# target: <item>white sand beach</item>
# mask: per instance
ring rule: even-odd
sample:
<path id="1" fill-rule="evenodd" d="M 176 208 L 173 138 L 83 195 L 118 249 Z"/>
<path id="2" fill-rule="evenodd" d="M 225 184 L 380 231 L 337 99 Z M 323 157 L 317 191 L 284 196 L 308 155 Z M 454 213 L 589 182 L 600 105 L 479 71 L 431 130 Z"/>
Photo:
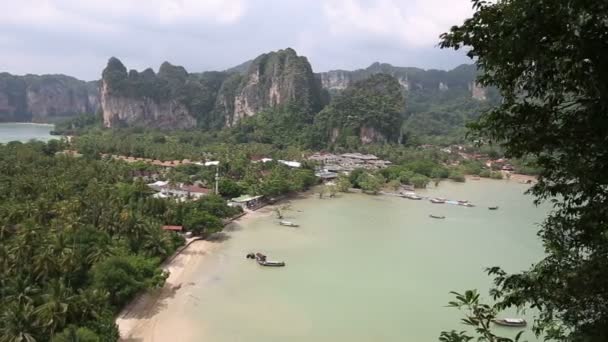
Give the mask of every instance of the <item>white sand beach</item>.
<path id="1" fill-rule="evenodd" d="M 188 327 L 192 326 L 193 322 L 188 322 L 188 317 L 182 314 L 184 305 L 193 298 L 188 297 L 188 288 L 196 285 L 194 280 L 196 276 L 194 270 L 200 270 L 199 264 L 204 261 L 205 257 L 217 251 L 222 242 L 199 240 L 192 242 L 178 255 L 164 265 L 163 269 L 170 273 L 163 288 L 147 292 L 140 295 L 122 310 L 116 320 L 122 341 L 186 341 L 191 339 Z M 248 221 L 260 217 L 271 215 L 274 211 L 274 206 L 267 206 L 256 211 L 249 211 L 231 224 L 246 225 Z M 172 329 L 166 329 L 168 325 Z"/>

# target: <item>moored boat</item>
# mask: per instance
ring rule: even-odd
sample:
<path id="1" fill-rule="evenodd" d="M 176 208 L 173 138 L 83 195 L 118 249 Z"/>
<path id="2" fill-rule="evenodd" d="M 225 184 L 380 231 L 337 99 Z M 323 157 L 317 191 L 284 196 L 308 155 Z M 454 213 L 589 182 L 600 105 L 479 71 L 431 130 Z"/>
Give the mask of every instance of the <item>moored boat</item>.
<path id="1" fill-rule="evenodd" d="M 491 206 L 487 208 L 490 210 L 496 210 L 500 207 L 496 206 Z"/>
<path id="2" fill-rule="evenodd" d="M 256 253 L 249 253 L 245 256 L 249 259 L 255 259 L 258 264 L 262 266 L 273 267 L 282 267 L 286 265 L 286 263 L 282 261 L 273 261 L 267 260 L 267 256 L 263 254 L 258 252 Z"/>
<path id="3" fill-rule="evenodd" d="M 257 261 L 259 265 L 269 267 L 283 267 L 286 265 L 285 262 L 279 261 L 267 261 L 258 259 Z"/>
<path id="4" fill-rule="evenodd" d="M 443 204 L 447 201 L 445 199 L 441 198 L 431 198 L 430 201 L 432 203 L 439 204 Z"/>
<path id="5" fill-rule="evenodd" d="M 441 215 L 436 215 L 430 214 L 429 217 L 437 219 L 445 219 L 445 216 Z"/>
<path id="6" fill-rule="evenodd" d="M 299 225 L 293 222 L 287 221 L 280 221 L 279 224 L 283 226 L 295 227 L 299 227 Z"/>
<path id="7" fill-rule="evenodd" d="M 527 323 L 524 319 L 520 318 L 506 318 L 502 319 L 494 319 L 493 322 L 498 325 L 504 326 L 515 327 L 524 327 L 528 324 Z"/>

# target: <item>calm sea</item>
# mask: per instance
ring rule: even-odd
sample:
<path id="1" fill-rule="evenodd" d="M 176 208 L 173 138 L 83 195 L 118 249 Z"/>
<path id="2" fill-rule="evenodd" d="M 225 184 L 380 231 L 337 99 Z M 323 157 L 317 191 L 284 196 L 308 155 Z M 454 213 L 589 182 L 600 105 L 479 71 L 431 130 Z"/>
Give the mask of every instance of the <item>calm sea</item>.
<path id="1" fill-rule="evenodd" d="M 189 322 L 192 341 L 230 342 L 235 341 L 261 342 L 276 341 L 410 341 L 414 342 L 437 341 L 441 330 L 466 329 L 458 323 L 462 316 L 457 310 L 444 307 L 452 298 L 448 291 L 478 288 L 486 299 L 491 280 L 484 272 L 484 267 L 500 265 L 510 272 L 521 271 L 543 256 L 542 247 L 536 235 L 539 223 L 549 210 L 545 207 L 537 208 L 532 203 L 532 198 L 523 194 L 527 186 L 511 181 L 479 180 L 463 184 L 444 182 L 438 188 L 425 191 L 425 195 L 472 201 L 477 207 L 469 208 L 389 197 L 349 194 L 333 199 L 319 199 L 315 197 L 295 201 L 286 218 L 301 224 L 300 228 L 281 227 L 273 217 L 259 218 L 243 227 L 236 224 L 218 252 L 208 256 L 200 265 L 192 282 L 175 296 L 187 296 L 186 305 L 181 308 L 184 320 Z M 286 268 L 263 268 L 245 258 L 247 252 L 260 251 L 275 260 L 285 260 Z M 514 337 L 518 330 L 498 328 L 509 337 Z M 511 311 L 508 316 L 523 316 L 532 321 L 532 313 L 517 314 Z M 160 316 L 155 329 L 172 329 L 163 325 Z M 443 220 L 428 218 L 430 213 L 447 217 Z M 489 211 L 487 206 L 500 206 L 498 211 Z M 523 336 L 534 342 L 534 336 L 528 332 Z"/>
<path id="2" fill-rule="evenodd" d="M 26 142 L 32 139 L 43 141 L 47 141 L 51 139 L 57 139 L 58 137 L 50 135 L 50 131 L 52 131 L 55 125 L 45 124 L 21 123 L 0 123 L 0 143 L 4 143 L 12 141 L 17 141 Z"/>

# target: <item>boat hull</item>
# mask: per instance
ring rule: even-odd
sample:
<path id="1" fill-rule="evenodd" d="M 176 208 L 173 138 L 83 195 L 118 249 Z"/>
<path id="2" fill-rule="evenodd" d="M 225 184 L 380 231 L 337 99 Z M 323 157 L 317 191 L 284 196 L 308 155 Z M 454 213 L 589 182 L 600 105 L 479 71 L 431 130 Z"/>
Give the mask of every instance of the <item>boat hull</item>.
<path id="1" fill-rule="evenodd" d="M 264 261 L 258 260 L 258 264 L 265 267 L 283 267 L 286 265 L 285 262 L 268 261 Z"/>
<path id="2" fill-rule="evenodd" d="M 494 323 L 501 326 L 510 327 L 524 327 L 528 324 L 525 320 L 521 319 L 522 320 L 517 320 L 509 321 L 505 319 L 497 319 L 493 320 L 493 324 Z"/>

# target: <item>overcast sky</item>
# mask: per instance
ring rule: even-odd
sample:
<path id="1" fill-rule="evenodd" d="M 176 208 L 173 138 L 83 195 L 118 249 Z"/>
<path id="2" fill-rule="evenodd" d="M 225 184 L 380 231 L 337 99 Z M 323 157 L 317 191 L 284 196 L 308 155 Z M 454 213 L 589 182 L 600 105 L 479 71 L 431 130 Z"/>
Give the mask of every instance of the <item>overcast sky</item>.
<path id="1" fill-rule="evenodd" d="M 467 62 L 463 54 L 437 48 L 438 35 L 472 15 L 470 0 L 0 0 L 0 70 L 16 74 L 35 73 L 62 73 L 88 80 L 98 79 L 109 57 L 116 56 L 130 69 L 157 68 L 165 60 L 185 67 L 189 71 L 222 70 L 253 58 L 262 53 L 291 46 L 301 55 L 307 56 L 316 72 L 334 69 L 350 69 L 363 68 L 376 61 L 387 62 L 395 65 L 445 69 Z"/>

